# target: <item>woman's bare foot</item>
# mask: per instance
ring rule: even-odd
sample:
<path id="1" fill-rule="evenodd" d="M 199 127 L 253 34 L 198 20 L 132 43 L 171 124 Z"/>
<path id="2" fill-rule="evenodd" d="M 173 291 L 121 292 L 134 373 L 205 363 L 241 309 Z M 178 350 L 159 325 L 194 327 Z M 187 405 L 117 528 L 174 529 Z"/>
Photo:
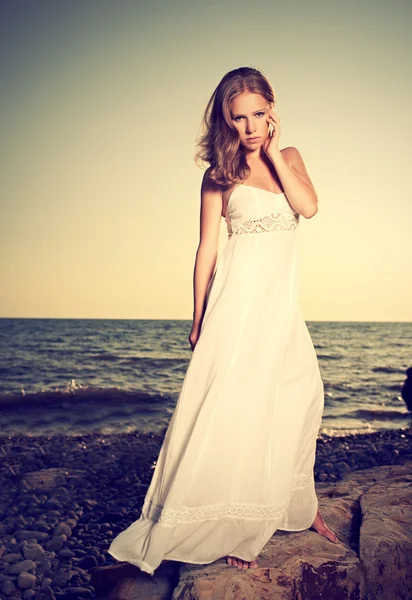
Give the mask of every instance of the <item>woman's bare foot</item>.
<path id="1" fill-rule="evenodd" d="M 241 569 L 245 570 L 249 568 L 257 568 L 258 564 L 257 560 L 250 561 L 246 561 L 242 559 L 232 556 L 228 555 L 226 558 L 227 565 L 228 564 L 238 568 L 239 570 Z"/>
<path id="2" fill-rule="evenodd" d="M 324 521 L 318 509 L 316 517 L 311 527 L 313 529 L 318 533 L 325 537 L 334 543 L 338 543 L 339 541 L 337 537 L 329 528 Z"/>

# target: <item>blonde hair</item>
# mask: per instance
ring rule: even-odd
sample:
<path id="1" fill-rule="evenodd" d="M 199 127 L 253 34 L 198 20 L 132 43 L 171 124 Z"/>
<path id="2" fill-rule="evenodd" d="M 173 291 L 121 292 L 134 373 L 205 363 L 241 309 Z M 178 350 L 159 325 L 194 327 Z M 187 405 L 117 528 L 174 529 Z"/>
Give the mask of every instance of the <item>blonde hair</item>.
<path id="1" fill-rule="evenodd" d="M 229 187 L 233 184 L 240 183 L 246 179 L 250 172 L 246 159 L 246 153 L 240 143 L 239 135 L 231 119 L 230 104 L 235 97 L 246 91 L 260 94 L 269 102 L 271 109 L 275 105 L 276 99 L 272 86 L 262 72 L 252 67 L 240 67 L 225 74 L 214 91 L 206 106 L 202 119 L 203 130 L 197 143 L 199 148 L 195 155 L 195 162 L 199 165 L 199 161 L 207 162 L 210 166 L 209 176 L 216 183 L 224 187 Z"/>

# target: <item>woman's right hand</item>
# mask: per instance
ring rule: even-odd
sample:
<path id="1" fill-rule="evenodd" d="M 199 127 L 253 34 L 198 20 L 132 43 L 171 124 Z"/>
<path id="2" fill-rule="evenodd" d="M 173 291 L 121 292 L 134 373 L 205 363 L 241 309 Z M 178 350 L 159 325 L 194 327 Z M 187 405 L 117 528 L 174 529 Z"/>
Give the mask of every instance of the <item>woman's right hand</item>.
<path id="1" fill-rule="evenodd" d="M 200 325 L 197 325 L 193 324 L 192 327 L 191 331 L 188 338 L 191 346 L 192 351 L 193 351 L 200 335 Z"/>

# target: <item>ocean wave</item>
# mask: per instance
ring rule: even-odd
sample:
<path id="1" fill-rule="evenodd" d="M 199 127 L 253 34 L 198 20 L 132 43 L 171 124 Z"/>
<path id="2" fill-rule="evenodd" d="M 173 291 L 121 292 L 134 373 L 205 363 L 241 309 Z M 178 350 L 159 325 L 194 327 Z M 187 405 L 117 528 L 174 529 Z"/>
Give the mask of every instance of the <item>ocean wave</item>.
<path id="1" fill-rule="evenodd" d="M 319 360 L 341 360 L 346 357 L 342 355 L 326 354 L 322 354 L 318 353 L 317 356 Z"/>
<path id="2" fill-rule="evenodd" d="M 390 374 L 394 373 L 399 374 L 405 374 L 406 370 L 406 368 L 404 369 L 390 366 L 383 366 L 373 367 L 371 370 L 376 373 L 385 373 Z"/>
<path id="3" fill-rule="evenodd" d="M 68 400 L 71 406 L 75 407 L 76 404 L 87 400 L 88 403 L 97 403 L 101 406 L 106 403 L 112 404 L 115 399 L 117 403 L 134 404 L 139 404 L 140 407 L 153 407 L 154 404 L 162 405 L 166 402 L 171 401 L 169 397 L 160 393 L 152 393 L 136 390 L 127 390 L 116 388 L 102 388 L 91 386 L 83 386 L 76 384 L 74 380 L 64 388 L 52 390 L 42 390 L 38 392 L 17 394 L 13 393 L 6 393 L 0 394 L 0 412 L 7 410 L 38 408 L 45 405 L 49 408 L 56 408 L 67 407 Z"/>
<path id="4" fill-rule="evenodd" d="M 411 417 L 409 411 L 394 410 L 376 409 L 361 409 L 363 408 L 357 410 L 346 413 L 344 415 L 340 415 L 340 418 L 365 419 L 382 419 L 386 420 L 397 419 L 407 419 Z"/>

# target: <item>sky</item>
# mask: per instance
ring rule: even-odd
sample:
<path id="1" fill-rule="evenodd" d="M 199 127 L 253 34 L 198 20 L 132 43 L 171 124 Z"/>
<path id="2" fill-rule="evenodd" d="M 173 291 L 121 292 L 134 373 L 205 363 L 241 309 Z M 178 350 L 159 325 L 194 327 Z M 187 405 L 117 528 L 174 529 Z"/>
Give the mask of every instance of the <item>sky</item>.
<path id="1" fill-rule="evenodd" d="M 0 0 L 0 286 L 0 317 L 191 319 L 193 311 L 193 268 L 199 239 L 200 187 L 204 170 L 193 161 L 203 112 L 213 91 L 226 72 L 241 66 L 255 66 L 269 78 L 277 98 L 275 110 L 281 119 L 280 149 L 291 145 L 299 149 L 319 197 L 319 211 L 312 219 L 301 218 L 298 232 L 300 305 L 306 321 L 412 321 L 411 236 L 411 49 L 412 3 L 408 0 L 330 0 L 310 1 L 178 0 L 126 1 Z M 219 257 L 227 241 L 226 225 L 222 218 L 219 245 Z"/>

